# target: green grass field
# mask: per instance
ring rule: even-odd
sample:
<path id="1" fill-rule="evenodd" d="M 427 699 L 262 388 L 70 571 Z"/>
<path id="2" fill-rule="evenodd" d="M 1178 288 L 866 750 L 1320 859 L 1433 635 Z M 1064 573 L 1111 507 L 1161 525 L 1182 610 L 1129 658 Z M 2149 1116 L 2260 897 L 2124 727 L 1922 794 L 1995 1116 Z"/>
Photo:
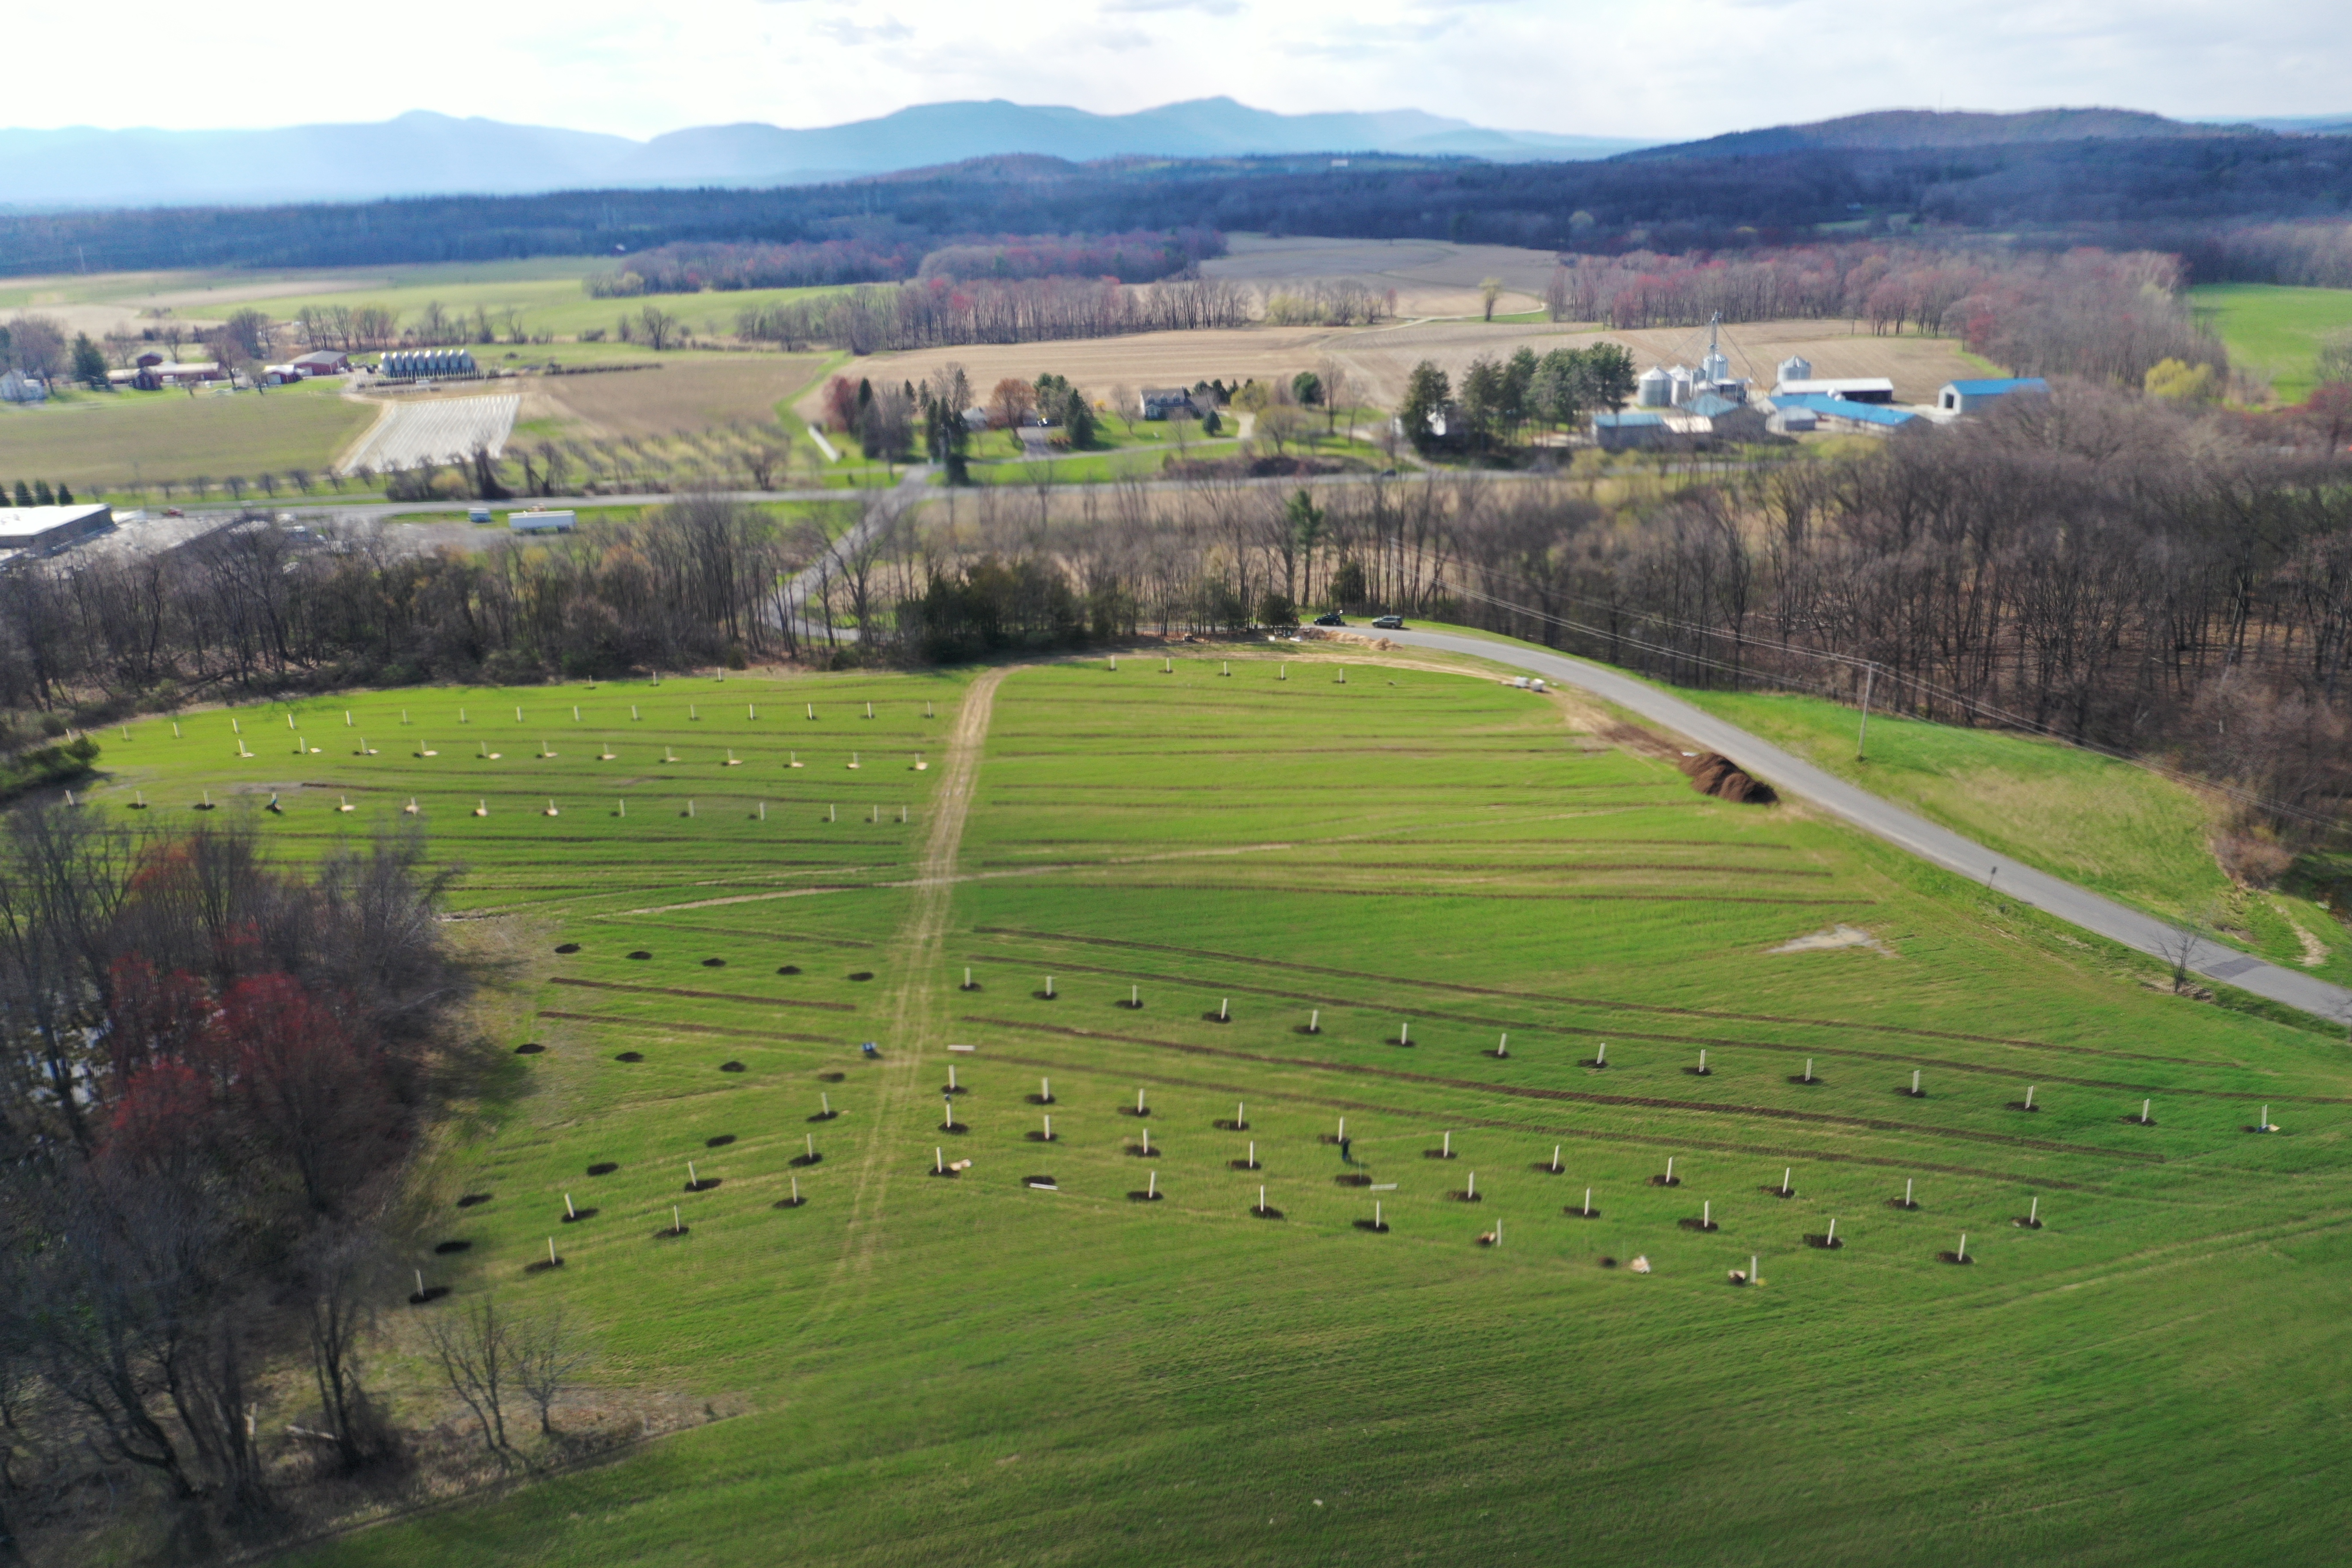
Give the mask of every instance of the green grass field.
<path id="1" fill-rule="evenodd" d="M 298 1552 L 302 1564 L 896 1563 L 2229 1563 L 2316 1561 L 2336 1551 L 2347 1465 L 2345 1129 L 2352 1079 L 2337 1037 L 2170 997 L 2144 984 L 2152 970 L 1797 808 L 1739 808 L 1694 795 L 1677 773 L 1577 733 L 1550 701 L 1482 677 L 1324 652 L 1288 659 L 1192 651 L 996 671 L 378 693 L 192 716 L 108 742 L 96 806 L 180 819 L 200 797 L 282 806 L 259 830 L 302 854 L 417 804 L 437 855 L 468 866 L 457 901 L 523 953 L 509 1065 L 430 1167 L 444 1232 L 473 1250 L 417 1264 L 519 1307 L 562 1298 L 600 1326 L 603 1379 L 748 1407 L 603 1466 Z M 378 1369 L 412 1415 L 437 1411 L 418 1367 L 389 1355 Z M 1878 946 L 1773 951 L 1843 923 Z M 939 1131 L 950 1063 L 965 1132 Z M 565 1268 L 525 1276 L 555 1233 Z M 1355 1163 L 1323 1142 L 1345 1117 Z M 2265 1101 L 2284 1134 L 2247 1134 Z M 565 1194 L 597 1215 L 559 1226 Z M 1761 1289 L 1726 1284 L 1756 1256 Z"/>
<path id="2" fill-rule="evenodd" d="M 201 473 L 215 479 L 303 468 L 321 477 L 341 448 L 374 418 L 375 408 L 339 397 L 340 384 L 321 383 L 233 395 L 161 393 L 85 394 L 39 405 L 0 405 L 0 477 L 61 480 L 79 489 L 133 490 L 140 481 L 183 480 Z"/>
<path id="3" fill-rule="evenodd" d="M 1857 712 L 1815 697 L 1692 691 L 1678 694 L 1820 766 L 2016 858 L 2167 919 L 2220 920 L 2233 945 L 2342 983 L 2352 982 L 2351 943 L 2342 925 L 2309 899 L 2245 892 L 2224 874 L 2212 850 L 2217 812 L 2191 790 L 2158 773 L 2060 742 L 2011 733 L 1958 728 L 1882 714 L 1871 718 L 1867 762 L 1856 762 Z M 2313 942 L 2328 951 L 2324 963 L 2307 964 Z"/>
<path id="4" fill-rule="evenodd" d="M 2193 309 L 2221 335 L 2235 364 L 2269 374 L 2276 399 L 2288 405 L 2304 401 L 2315 384 L 2313 367 L 2321 339 L 2329 333 L 2352 330 L 2352 290 L 2247 284 L 2217 284 L 2196 287 L 2189 291 Z"/>

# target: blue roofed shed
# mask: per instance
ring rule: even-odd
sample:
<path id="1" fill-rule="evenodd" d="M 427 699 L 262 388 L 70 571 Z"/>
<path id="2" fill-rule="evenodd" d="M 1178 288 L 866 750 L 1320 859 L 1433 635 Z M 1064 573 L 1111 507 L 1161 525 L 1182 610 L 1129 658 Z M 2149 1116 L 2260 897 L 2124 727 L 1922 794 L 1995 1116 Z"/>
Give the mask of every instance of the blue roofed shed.
<path id="1" fill-rule="evenodd" d="M 1979 413 L 2001 397 L 2020 393 L 2044 395 L 2049 391 L 2046 380 L 2039 377 L 1959 380 L 1948 384 L 1940 390 L 1937 406 L 1943 411 L 1958 414 Z"/>

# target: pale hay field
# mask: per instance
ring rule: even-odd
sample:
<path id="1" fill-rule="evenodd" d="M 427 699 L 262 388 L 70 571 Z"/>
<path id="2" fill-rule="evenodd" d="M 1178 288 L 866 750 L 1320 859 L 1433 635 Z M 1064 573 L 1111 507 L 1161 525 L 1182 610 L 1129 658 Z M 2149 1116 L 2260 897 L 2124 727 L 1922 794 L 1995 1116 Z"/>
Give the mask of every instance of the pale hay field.
<path id="1" fill-rule="evenodd" d="M 1350 329 L 1265 328 L 1140 334 L 1113 339 L 933 350 L 871 356 L 845 368 L 844 374 L 919 384 L 943 363 L 961 363 L 981 395 L 1003 376 L 1032 380 L 1046 370 L 1064 374 L 1098 400 L 1108 401 L 1114 387 L 1191 384 L 1205 379 L 1272 381 L 1335 362 L 1349 374 L 1348 401 L 1390 407 L 1400 398 L 1412 365 L 1426 358 L 1456 377 L 1480 354 L 1506 358 L 1524 344 L 1538 353 L 1608 340 L 1629 347 L 1640 366 L 1695 363 L 1705 351 L 1706 331 L 1678 328 L 1618 331 L 1577 325 L 1446 320 Z M 1810 360 L 1818 377 L 1887 375 L 1903 402 L 1927 402 L 1947 380 L 1987 374 L 1950 340 L 1883 337 L 1854 331 L 1843 321 L 1797 321 L 1742 324 L 1724 332 L 1735 372 L 1770 385 L 1778 362 L 1794 353 Z M 794 403 L 804 417 L 817 414 L 818 388 Z"/>

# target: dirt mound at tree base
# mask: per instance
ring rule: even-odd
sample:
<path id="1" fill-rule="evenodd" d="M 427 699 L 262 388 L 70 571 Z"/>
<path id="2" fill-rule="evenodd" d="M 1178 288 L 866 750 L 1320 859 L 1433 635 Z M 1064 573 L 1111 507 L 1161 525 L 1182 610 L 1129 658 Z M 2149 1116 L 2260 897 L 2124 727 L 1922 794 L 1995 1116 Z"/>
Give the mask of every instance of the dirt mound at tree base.
<path id="1" fill-rule="evenodd" d="M 1779 798 L 1770 786 L 1752 777 L 1729 758 L 1710 750 L 1680 758 L 1679 766 L 1690 778 L 1694 788 L 1704 794 L 1740 804 L 1773 804 Z"/>

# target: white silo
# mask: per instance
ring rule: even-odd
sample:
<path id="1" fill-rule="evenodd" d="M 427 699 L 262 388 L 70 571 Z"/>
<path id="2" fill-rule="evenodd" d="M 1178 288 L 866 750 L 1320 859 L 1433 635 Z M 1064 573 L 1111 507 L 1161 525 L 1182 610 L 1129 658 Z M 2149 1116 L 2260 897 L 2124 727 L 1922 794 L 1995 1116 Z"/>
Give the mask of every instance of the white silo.
<path id="1" fill-rule="evenodd" d="M 1800 356 L 1792 356 L 1780 363 L 1777 373 L 1778 381 L 1782 384 L 1812 380 L 1812 367 L 1810 362 Z"/>
<path id="2" fill-rule="evenodd" d="M 1637 384 L 1637 405 L 1642 407 L 1652 408 L 1669 406 L 1674 400 L 1672 382 L 1667 371 L 1654 364 L 1639 377 Z"/>
<path id="3" fill-rule="evenodd" d="M 1710 385 L 1731 381 L 1731 369 L 1727 357 L 1717 349 L 1712 349 L 1701 362 L 1700 379 Z"/>
<path id="4" fill-rule="evenodd" d="M 1693 375 L 1688 367 L 1678 364 L 1668 372 L 1671 403 L 1677 407 L 1688 402 L 1694 392 Z"/>

